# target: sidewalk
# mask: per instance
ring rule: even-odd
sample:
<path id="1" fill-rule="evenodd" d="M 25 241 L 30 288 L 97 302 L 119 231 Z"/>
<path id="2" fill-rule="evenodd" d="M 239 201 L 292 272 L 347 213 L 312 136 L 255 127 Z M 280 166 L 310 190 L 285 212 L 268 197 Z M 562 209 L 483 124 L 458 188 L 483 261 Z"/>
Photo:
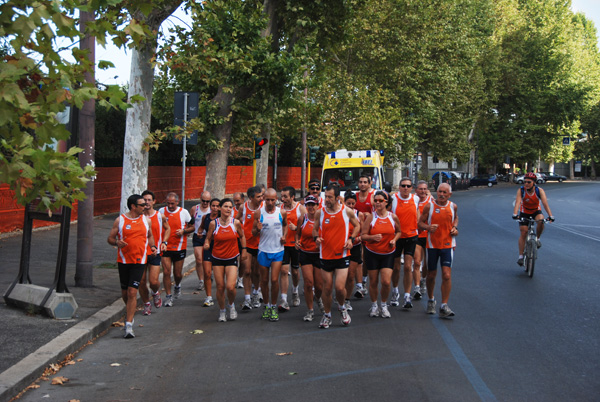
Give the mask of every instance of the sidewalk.
<path id="1" fill-rule="evenodd" d="M 117 215 L 116 213 L 94 218 L 93 224 L 94 228 L 93 248 L 94 267 L 92 288 L 77 288 L 74 281 L 76 260 L 77 224 L 72 222 L 70 229 L 66 279 L 69 291 L 74 295 L 78 308 L 72 320 L 57 320 L 41 315 L 30 315 L 27 311 L 7 306 L 3 298 L 0 298 L 0 320 L 2 327 L 0 338 L 0 401 L 8 401 L 39 377 L 50 364 L 62 361 L 67 354 L 75 352 L 103 331 L 110 327 L 111 323 L 124 316 L 125 306 L 122 300 L 116 264 L 116 249 L 107 244 L 106 240 Z M 59 227 L 36 229 L 32 234 L 30 277 L 33 284 L 48 287 L 52 284 L 55 273 L 58 250 Z M 0 272 L 0 289 L 2 297 L 17 277 L 19 270 L 22 237 L 21 232 L 0 238 L 0 257 L 3 263 Z M 184 266 L 184 271 L 194 267 L 194 258 L 190 239 L 188 243 L 188 251 Z M 186 209 L 196 204 L 196 201 L 186 201 Z"/>

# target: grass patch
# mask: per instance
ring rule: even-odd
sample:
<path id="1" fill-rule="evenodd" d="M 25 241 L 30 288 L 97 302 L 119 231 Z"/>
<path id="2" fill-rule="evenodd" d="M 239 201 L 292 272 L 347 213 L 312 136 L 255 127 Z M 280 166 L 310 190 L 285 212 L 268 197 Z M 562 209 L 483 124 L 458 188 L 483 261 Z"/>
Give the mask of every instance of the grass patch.
<path id="1" fill-rule="evenodd" d="M 117 269 L 118 267 L 116 262 L 104 262 L 100 264 L 95 266 L 95 268 L 102 269 Z"/>

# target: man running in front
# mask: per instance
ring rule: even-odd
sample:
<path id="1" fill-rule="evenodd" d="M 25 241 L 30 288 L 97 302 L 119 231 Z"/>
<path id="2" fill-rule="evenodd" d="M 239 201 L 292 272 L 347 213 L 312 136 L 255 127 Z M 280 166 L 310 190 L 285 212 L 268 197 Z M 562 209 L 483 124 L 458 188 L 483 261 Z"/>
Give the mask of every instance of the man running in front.
<path id="1" fill-rule="evenodd" d="M 456 315 L 447 305 L 451 289 L 451 272 L 453 257 L 453 252 L 456 246 L 455 238 L 458 234 L 458 222 L 457 205 L 449 201 L 452 191 L 449 183 L 442 183 L 438 187 L 436 200 L 424 206 L 422 215 L 419 220 L 419 229 L 428 231 L 427 247 L 428 257 L 427 291 L 429 299 L 427 305 L 427 314 L 435 314 L 436 302 L 434 298 L 434 290 L 438 260 L 442 268 L 442 283 L 441 287 L 442 303 L 439 312 L 440 317 L 444 318 Z"/>
<path id="2" fill-rule="evenodd" d="M 333 278 L 335 272 L 335 287 L 336 297 L 341 315 L 341 321 L 343 325 L 350 325 L 351 318 L 344 304 L 346 297 L 346 281 L 348 273 L 350 251 L 353 246 L 353 242 L 360 232 L 360 223 L 353 211 L 337 201 L 341 193 L 338 185 L 330 185 L 326 188 L 323 208 L 317 211 L 313 231 L 313 238 L 320 247 L 320 254 L 322 269 L 324 314 L 318 327 L 328 329 L 332 322 L 331 313 Z M 350 223 L 355 227 L 350 234 Z"/>

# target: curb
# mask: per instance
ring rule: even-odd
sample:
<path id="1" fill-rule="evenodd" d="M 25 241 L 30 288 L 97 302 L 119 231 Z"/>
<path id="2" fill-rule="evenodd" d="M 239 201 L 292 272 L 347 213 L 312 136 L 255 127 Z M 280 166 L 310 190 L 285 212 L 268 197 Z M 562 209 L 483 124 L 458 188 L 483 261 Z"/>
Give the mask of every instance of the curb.
<path id="1" fill-rule="evenodd" d="M 66 355 L 76 352 L 89 342 L 111 326 L 112 322 L 116 321 L 125 314 L 126 308 L 122 300 L 118 299 L 110 305 L 102 309 L 90 317 L 70 328 L 11 367 L 0 374 L 0 401 L 9 401 L 41 376 L 50 364 L 62 361 Z M 184 261 L 183 274 L 195 266 L 195 258 L 193 254 L 186 257 Z"/>

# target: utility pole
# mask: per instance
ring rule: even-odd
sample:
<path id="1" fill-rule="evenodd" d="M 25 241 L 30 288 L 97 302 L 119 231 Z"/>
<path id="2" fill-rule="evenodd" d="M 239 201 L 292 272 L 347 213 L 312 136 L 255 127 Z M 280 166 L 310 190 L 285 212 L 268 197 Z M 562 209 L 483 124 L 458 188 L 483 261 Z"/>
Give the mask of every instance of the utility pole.
<path id="1" fill-rule="evenodd" d="M 94 201 L 94 180 L 92 179 L 87 184 L 83 191 L 87 199 L 78 202 L 77 243 L 75 285 L 81 287 L 93 287 L 93 223 Z M 78 128 L 79 140 L 79 147 L 83 149 L 79 156 L 80 167 L 84 167 L 90 165 L 94 166 L 95 154 L 95 100 L 91 99 L 84 103 L 79 113 L 79 124 Z M 85 33 L 87 23 L 95 20 L 94 12 L 82 12 L 80 14 L 80 30 L 84 35 L 80 46 L 81 50 L 88 50 L 88 59 L 91 63 L 92 70 L 86 73 L 86 82 L 94 84 L 95 80 L 94 68 L 95 62 L 95 37 Z"/>

